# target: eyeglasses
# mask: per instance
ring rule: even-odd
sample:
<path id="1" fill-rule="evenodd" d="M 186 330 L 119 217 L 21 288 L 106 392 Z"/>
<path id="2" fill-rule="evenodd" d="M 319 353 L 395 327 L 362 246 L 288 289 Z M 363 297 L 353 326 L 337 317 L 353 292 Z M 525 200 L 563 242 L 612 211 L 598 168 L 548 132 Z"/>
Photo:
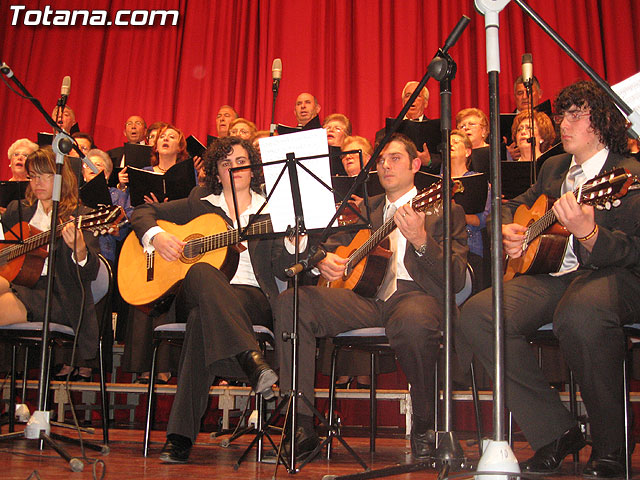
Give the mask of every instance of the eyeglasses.
<path id="1" fill-rule="evenodd" d="M 556 124 L 560 124 L 564 119 L 571 123 L 576 122 L 580 119 L 584 117 L 590 117 L 590 112 L 586 112 L 581 110 L 568 110 L 560 114 L 553 115 L 553 119 Z"/>
<path id="2" fill-rule="evenodd" d="M 45 181 L 50 181 L 54 178 L 54 174 L 50 173 L 48 174 L 41 174 L 29 175 L 28 181 L 32 182 Z"/>
<path id="3" fill-rule="evenodd" d="M 335 132 L 340 133 L 344 131 L 344 128 L 343 128 L 339 126 L 327 126 L 323 128 L 328 132 L 332 131 Z"/>
<path id="4" fill-rule="evenodd" d="M 127 121 L 125 125 L 130 127 L 131 126 L 135 125 L 139 127 L 143 126 L 144 124 L 143 122 L 139 121 Z"/>
<path id="5" fill-rule="evenodd" d="M 472 122 L 466 122 L 468 123 L 464 123 L 460 124 L 458 128 L 462 129 L 473 128 L 478 127 L 479 125 L 478 123 Z"/>
<path id="6" fill-rule="evenodd" d="M 14 152 L 12 155 L 13 158 L 24 157 L 22 158 L 27 158 L 28 154 L 19 152 Z"/>

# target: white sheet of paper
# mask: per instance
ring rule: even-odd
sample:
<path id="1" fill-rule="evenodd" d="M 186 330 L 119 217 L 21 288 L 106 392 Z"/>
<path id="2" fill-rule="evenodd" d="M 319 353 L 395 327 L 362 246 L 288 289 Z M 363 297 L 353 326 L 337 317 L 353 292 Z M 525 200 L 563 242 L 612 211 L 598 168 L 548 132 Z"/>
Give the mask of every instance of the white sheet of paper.
<path id="1" fill-rule="evenodd" d="M 293 152 L 297 158 L 324 154 L 328 154 L 327 136 L 325 129 L 316 129 L 295 133 L 259 139 L 262 162 L 268 162 L 286 159 L 287 153 Z M 334 195 L 301 167 L 297 166 L 298 177 L 305 225 L 306 229 L 320 229 L 326 227 L 336 211 Z M 288 171 L 285 172 L 269 201 L 269 209 L 274 232 L 285 232 L 289 226 L 295 226 L 295 217 Z M 331 177 L 329 156 L 316 159 L 304 160 L 300 162 L 328 185 L 331 186 Z M 277 178 L 285 164 L 264 165 L 264 175 L 267 192 L 271 192 Z M 336 221 L 333 226 L 338 226 Z"/>
<path id="2" fill-rule="evenodd" d="M 610 87 L 634 110 L 640 110 L 640 73 L 637 73 L 632 76 Z"/>

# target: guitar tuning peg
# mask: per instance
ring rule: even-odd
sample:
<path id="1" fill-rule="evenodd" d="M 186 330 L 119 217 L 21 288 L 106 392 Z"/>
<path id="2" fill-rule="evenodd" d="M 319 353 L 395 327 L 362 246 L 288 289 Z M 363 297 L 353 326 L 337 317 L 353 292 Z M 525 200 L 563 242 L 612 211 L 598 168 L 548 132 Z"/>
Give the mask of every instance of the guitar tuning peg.
<path id="1" fill-rule="evenodd" d="M 600 204 L 595 204 L 595 207 L 596 209 L 601 211 L 604 210 L 604 206 Z"/>
<path id="2" fill-rule="evenodd" d="M 611 210 L 612 207 L 611 202 L 607 201 L 605 203 L 605 207 L 607 210 Z"/>
<path id="3" fill-rule="evenodd" d="M 621 204 L 621 200 L 619 199 L 615 199 L 613 202 L 613 207 L 617 207 Z"/>

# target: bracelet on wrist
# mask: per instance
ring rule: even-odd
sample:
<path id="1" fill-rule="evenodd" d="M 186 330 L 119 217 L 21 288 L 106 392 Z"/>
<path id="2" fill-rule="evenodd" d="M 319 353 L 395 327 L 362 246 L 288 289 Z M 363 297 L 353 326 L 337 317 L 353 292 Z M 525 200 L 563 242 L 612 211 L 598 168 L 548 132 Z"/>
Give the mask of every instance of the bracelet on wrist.
<path id="1" fill-rule="evenodd" d="M 599 227 L 598 226 L 596 223 L 592 231 L 587 235 L 583 237 L 576 237 L 578 241 L 582 242 L 587 241 L 594 237 L 598 232 Z"/>

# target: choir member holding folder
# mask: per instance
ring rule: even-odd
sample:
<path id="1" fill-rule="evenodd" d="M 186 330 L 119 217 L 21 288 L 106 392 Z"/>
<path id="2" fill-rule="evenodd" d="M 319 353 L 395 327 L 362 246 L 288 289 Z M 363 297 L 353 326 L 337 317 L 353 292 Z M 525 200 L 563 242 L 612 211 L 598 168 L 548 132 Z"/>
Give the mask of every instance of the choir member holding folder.
<path id="1" fill-rule="evenodd" d="M 468 260 L 474 270 L 474 279 L 478 290 L 484 288 L 483 257 L 483 248 L 482 229 L 486 228 L 486 220 L 490 211 L 490 197 L 487 186 L 487 193 L 484 210 L 478 213 L 470 213 L 471 209 L 465 208 L 465 212 L 466 228 L 468 236 L 468 245 L 469 249 Z M 452 178 L 463 177 L 477 174 L 477 172 L 470 170 L 471 164 L 472 142 L 463 130 L 453 130 L 451 133 L 451 174 Z M 465 184 L 465 188 L 468 188 L 469 184 Z"/>
<path id="2" fill-rule="evenodd" d="M 188 158 L 187 143 L 183 134 L 176 126 L 166 125 L 159 133 L 156 142 L 152 148 L 151 159 L 151 166 L 140 169 L 130 166 L 124 168 L 119 174 L 119 188 L 123 189 L 125 184 L 129 184 L 132 205 L 137 205 L 143 203 L 151 203 L 186 197 L 196 183 L 196 175 L 193 169 L 193 162 Z"/>

